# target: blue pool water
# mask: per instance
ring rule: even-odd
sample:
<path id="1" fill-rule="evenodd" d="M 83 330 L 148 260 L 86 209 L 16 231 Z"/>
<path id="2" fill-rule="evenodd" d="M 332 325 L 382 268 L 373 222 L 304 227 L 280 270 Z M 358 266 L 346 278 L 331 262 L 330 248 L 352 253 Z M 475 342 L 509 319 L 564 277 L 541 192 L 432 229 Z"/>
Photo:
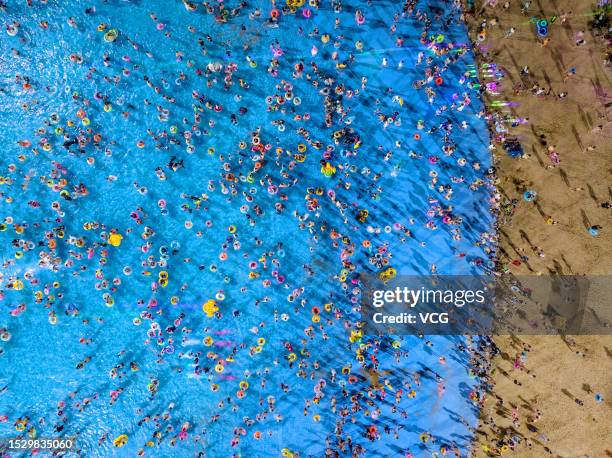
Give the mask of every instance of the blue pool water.
<path id="1" fill-rule="evenodd" d="M 86 456 L 179 456 L 325 456 L 326 448 L 345 456 L 427 456 L 445 449 L 467 455 L 477 411 L 469 396 L 477 381 L 469 376 L 467 341 L 460 337 L 351 337 L 359 317 L 360 274 L 379 272 L 391 266 L 401 274 L 455 274 L 481 274 L 487 264 L 487 233 L 492 225 L 485 172 L 490 166 L 487 134 L 465 27 L 454 2 L 322 1 L 280 11 L 277 21 L 271 21 L 272 1 L 214 2 L 190 12 L 181 1 L 35 1 L 8 5 L 3 16 L 5 31 L 0 43 L 1 217 L 2 291 L 0 326 L 11 334 L 0 355 L 0 438 L 29 433 L 44 437 L 72 437 Z M 202 305 L 214 299 L 219 310 L 206 314 Z M 129 438 L 121 448 L 112 444 L 123 433 Z M 114 42 L 103 39 L 110 29 L 118 32 Z M 319 307 L 320 323 L 313 322 L 313 307 Z M 335 174 L 326 177 L 321 168 L 335 168 Z M 158 278 L 167 271 L 167 285 Z"/>

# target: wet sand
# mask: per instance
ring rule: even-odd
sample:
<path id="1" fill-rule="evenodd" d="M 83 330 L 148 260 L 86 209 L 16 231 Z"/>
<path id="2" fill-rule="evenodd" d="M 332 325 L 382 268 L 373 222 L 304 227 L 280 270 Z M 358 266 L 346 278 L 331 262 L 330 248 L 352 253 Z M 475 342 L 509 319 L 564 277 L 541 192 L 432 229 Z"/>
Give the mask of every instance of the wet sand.
<path id="1" fill-rule="evenodd" d="M 553 0 L 532 1 L 527 11 L 521 11 L 525 1 L 496 1 L 477 1 L 472 14 L 466 14 L 471 39 L 476 43 L 480 84 L 491 83 L 484 96 L 489 113 L 498 112 L 497 122 L 490 118 L 491 135 L 499 137 L 493 143 L 498 180 L 499 204 L 499 268 L 514 274 L 612 275 L 612 210 L 604 206 L 612 200 L 611 176 L 612 160 L 610 141 L 612 134 L 612 71 L 605 63 L 605 42 L 588 26 L 595 3 Z M 612 385 L 609 373 L 612 361 L 612 335 L 602 336 L 515 336 L 494 338 L 501 351 L 493 363 L 491 391 L 485 398 L 473 456 L 498 456 L 505 453 L 517 456 L 603 457 L 612 455 Z M 512 158 L 504 151 L 503 142 L 516 138 L 524 149 L 522 157 Z M 548 26 L 548 35 L 539 38 L 530 17 L 554 19 Z M 512 435 L 523 438 L 511 453 L 507 448 Z M 536 191 L 538 197 L 532 202 L 525 201 L 523 195 L 526 190 Z M 599 232 L 597 236 L 589 234 L 589 227 Z M 525 352 L 524 362 L 520 362 L 521 352 Z M 485 67 L 491 63 L 498 68 Z"/>

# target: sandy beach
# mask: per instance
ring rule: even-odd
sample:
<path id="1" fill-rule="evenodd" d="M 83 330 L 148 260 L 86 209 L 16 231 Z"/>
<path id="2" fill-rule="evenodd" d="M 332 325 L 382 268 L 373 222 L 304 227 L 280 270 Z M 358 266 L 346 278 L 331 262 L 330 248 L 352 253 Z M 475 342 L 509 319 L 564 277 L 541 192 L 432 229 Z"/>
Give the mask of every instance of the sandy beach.
<path id="1" fill-rule="evenodd" d="M 610 152 L 612 91 L 610 81 L 611 75 L 605 40 L 592 22 L 597 19 L 595 2 L 543 1 L 477 1 L 473 9 L 466 7 L 466 18 L 475 48 L 493 142 L 493 152 L 497 171 L 499 200 L 499 270 L 517 275 L 610 275 L 612 271 L 610 202 L 612 198 L 610 175 L 612 162 Z M 612 352 L 612 336 L 503 336 L 494 338 L 501 352 L 494 360 L 491 376 L 493 388 L 484 400 L 472 456 L 497 456 L 511 453 L 515 456 L 596 457 L 612 456 L 611 427 L 612 384 L 609 375 Z M 538 36 L 536 21 L 547 19 L 547 30 Z M 523 148 L 521 154 L 507 154 L 518 144 Z M 526 191 L 537 197 L 526 202 Z M 520 438 L 518 446 L 511 443 L 512 436 Z"/>

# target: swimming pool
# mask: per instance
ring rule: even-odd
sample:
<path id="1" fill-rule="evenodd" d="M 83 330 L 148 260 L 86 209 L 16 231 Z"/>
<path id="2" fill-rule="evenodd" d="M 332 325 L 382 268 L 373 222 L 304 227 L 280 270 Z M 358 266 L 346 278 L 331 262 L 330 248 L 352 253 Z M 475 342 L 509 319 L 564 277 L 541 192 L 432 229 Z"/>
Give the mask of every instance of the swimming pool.
<path id="1" fill-rule="evenodd" d="M 315 2 L 290 10 L 277 2 L 278 19 L 271 20 L 272 2 L 215 2 L 190 12 L 181 1 L 36 2 L 7 7 L 2 46 L 0 107 L 2 189 L 2 327 L 11 332 L 0 359 L 2 438 L 35 429 L 39 437 L 76 436 L 77 445 L 88 456 L 132 456 L 140 451 L 157 456 L 292 456 L 324 456 L 327 448 L 345 456 L 363 449 L 367 456 L 420 456 L 455 447 L 466 456 L 477 411 L 468 397 L 476 382 L 469 374 L 464 339 L 456 337 L 374 339 L 352 335 L 358 317 L 359 275 L 392 266 L 401 274 L 429 274 L 434 264 L 439 274 L 482 274 L 487 257 L 487 233 L 492 226 L 485 172 L 490 166 L 488 141 L 467 34 L 454 2 L 425 2 Z M 124 433 L 129 439 L 119 448 L 112 442 Z"/>

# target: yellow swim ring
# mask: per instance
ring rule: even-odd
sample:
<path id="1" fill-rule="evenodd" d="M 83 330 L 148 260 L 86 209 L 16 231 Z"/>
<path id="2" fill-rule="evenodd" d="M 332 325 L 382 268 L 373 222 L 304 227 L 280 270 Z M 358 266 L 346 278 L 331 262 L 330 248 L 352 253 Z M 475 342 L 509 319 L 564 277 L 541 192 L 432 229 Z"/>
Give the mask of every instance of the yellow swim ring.
<path id="1" fill-rule="evenodd" d="M 109 237 L 108 240 L 109 244 L 116 247 L 120 246 L 123 238 L 124 237 L 120 234 L 116 233 L 112 233 Z"/>
<path id="2" fill-rule="evenodd" d="M 214 316 L 215 314 L 219 309 L 220 308 L 216 305 L 216 301 L 215 301 L 211 299 L 205 303 L 203 304 L 202 309 L 206 315 L 209 318 Z"/>
<path id="3" fill-rule="evenodd" d="M 126 434 L 122 434 L 120 435 L 114 439 L 113 444 L 116 447 L 123 447 L 127 443 L 129 438 L 128 437 Z"/>
<path id="4" fill-rule="evenodd" d="M 104 41 L 109 43 L 113 42 L 117 39 L 118 35 L 119 34 L 117 29 L 110 29 L 109 31 L 105 33 L 104 37 Z"/>

